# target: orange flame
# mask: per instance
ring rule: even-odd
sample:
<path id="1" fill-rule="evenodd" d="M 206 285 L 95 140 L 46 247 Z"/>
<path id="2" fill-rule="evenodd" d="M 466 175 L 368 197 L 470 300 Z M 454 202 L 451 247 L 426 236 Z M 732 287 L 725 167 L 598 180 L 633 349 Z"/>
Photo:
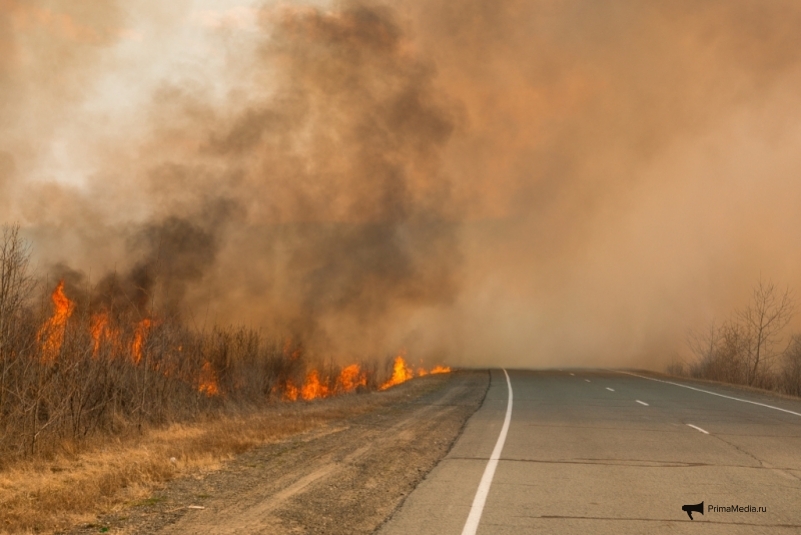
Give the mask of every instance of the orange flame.
<path id="1" fill-rule="evenodd" d="M 391 387 L 402 383 L 414 377 L 413 370 L 407 366 L 402 354 L 396 356 L 393 367 L 393 376 L 378 389 L 385 390 Z"/>
<path id="2" fill-rule="evenodd" d="M 135 330 L 134 337 L 131 348 L 132 352 L 132 358 L 135 364 L 138 364 L 142 358 L 142 352 L 145 340 L 152 325 L 152 320 L 145 318 L 138 323 Z"/>
<path id="3" fill-rule="evenodd" d="M 366 372 L 362 372 L 358 364 L 352 364 L 342 369 L 337 379 L 337 389 L 342 392 L 346 393 L 355 391 L 358 387 L 367 385 L 367 376 Z"/>
<path id="4" fill-rule="evenodd" d="M 313 370 L 307 374 L 305 383 L 301 390 L 301 395 L 304 400 L 309 400 L 327 397 L 331 394 L 330 390 L 327 385 L 321 383 L 317 370 Z"/>
<path id="5" fill-rule="evenodd" d="M 42 350 L 41 361 L 45 363 L 55 362 L 62 346 L 67 321 L 74 311 L 75 303 L 68 298 L 64 292 L 64 281 L 61 280 L 51 295 L 51 299 L 54 306 L 54 313 L 39 330 L 37 336 Z"/>
<path id="6" fill-rule="evenodd" d="M 116 343 L 119 343 L 119 332 L 110 325 L 108 314 L 104 311 L 99 313 L 92 315 L 90 325 L 90 332 L 93 342 L 93 358 L 97 358 L 99 352 L 104 342 L 112 341 Z"/>
<path id="7" fill-rule="evenodd" d="M 429 371 L 421 366 L 415 371 L 408 365 L 404 359 L 405 352 L 401 351 L 399 355 L 395 357 L 392 377 L 379 388 L 379 390 L 385 390 L 391 387 L 405 382 L 415 377 L 422 377 L 431 374 L 436 374 L 451 373 L 451 368 L 446 366 L 438 365 L 433 368 Z"/>
<path id="8" fill-rule="evenodd" d="M 199 379 L 199 386 L 198 388 L 199 392 L 203 393 L 210 397 L 219 395 L 219 391 L 216 373 L 215 372 L 210 362 L 206 361 L 202 367 Z"/>
<path id="9" fill-rule="evenodd" d="M 367 385 L 367 373 L 361 370 L 359 364 L 352 364 L 342 369 L 333 388 L 321 380 L 320 372 L 315 369 L 309 371 L 306 376 L 303 385 L 298 387 L 291 380 L 287 380 L 283 389 L 283 400 L 288 401 L 295 401 L 299 399 L 311 400 L 329 397 L 335 394 L 353 392 L 359 387 Z"/>
<path id="10" fill-rule="evenodd" d="M 288 401 L 296 401 L 299 396 L 299 389 L 294 384 L 291 380 L 287 380 L 286 385 L 284 389 L 284 393 L 283 398 Z"/>
<path id="11" fill-rule="evenodd" d="M 96 357 L 99 350 L 102 339 L 105 337 L 108 321 L 107 315 L 103 312 L 93 315 L 91 319 L 90 330 L 91 336 L 93 340 L 93 357 Z"/>

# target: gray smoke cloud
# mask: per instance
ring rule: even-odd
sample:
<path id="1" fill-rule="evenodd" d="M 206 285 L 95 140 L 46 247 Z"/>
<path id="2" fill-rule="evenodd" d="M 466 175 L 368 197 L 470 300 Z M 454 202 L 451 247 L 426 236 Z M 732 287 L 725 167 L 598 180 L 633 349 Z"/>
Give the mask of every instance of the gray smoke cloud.
<path id="1" fill-rule="evenodd" d="M 42 265 L 68 265 L 102 287 L 127 288 L 174 314 L 223 323 L 242 323 L 305 339 L 317 354 L 333 358 L 382 354 L 404 346 L 412 357 L 446 358 L 453 364 L 527 366 L 576 365 L 661 367 L 681 351 L 687 329 L 724 316 L 749 296 L 750 287 L 761 275 L 792 286 L 797 280 L 801 158 L 798 154 L 800 7 L 794 2 L 553 2 L 340 2 L 322 5 L 266 5 L 213 19 L 214 29 L 203 34 L 221 67 L 213 79 L 191 64 L 168 76 L 119 122 L 123 129 L 81 118 L 81 105 L 92 98 L 91 83 L 125 68 L 112 53 L 127 36 L 126 23 L 152 11 L 160 36 L 195 16 L 189 1 L 166 8 L 147 3 L 134 14 L 112 4 L 83 12 L 56 1 L 25 4 L 6 0 L 0 24 L 0 101 L 0 211 L 24 224 Z M 87 171 L 74 183 L 38 177 L 43 143 L 55 143 L 76 123 L 84 128 Z M 61 56 L 52 71 L 44 60 L 56 48 Z"/>

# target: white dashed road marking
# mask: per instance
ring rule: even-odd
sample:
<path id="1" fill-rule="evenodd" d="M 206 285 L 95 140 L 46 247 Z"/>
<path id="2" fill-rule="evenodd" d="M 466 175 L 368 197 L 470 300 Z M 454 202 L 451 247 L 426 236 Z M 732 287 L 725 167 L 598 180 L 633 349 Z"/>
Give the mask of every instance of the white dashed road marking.
<path id="1" fill-rule="evenodd" d="M 649 377 L 636 374 L 630 372 L 620 371 L 622 373 L 640 378 L 672 385 L 689 389 L 728 399 L 742 402 L 764 407 L 799 416 L 801 416 L 801 413 L 762 403 L 739 398 L 701 389 L 686 385 L 669 381 L 666 381 Z"/>

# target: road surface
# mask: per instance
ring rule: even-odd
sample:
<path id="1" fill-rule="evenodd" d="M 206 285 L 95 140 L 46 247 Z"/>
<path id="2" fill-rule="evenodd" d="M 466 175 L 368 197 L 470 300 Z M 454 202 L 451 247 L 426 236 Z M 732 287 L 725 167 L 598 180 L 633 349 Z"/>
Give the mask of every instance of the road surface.
<path id="1" fill-rule="evenodd" d="M 472 533 L 471 527 L 481 534 L 551 533 L 555 534 L 694 533 L 714 534 L 801 533 L 801 402 L 729 387 L 676 380 L 661 380 L 611 371 L 509 371 L 513 400 L 507 434 L 501 436 L 510 403 L 506 377 L 502 370 L 493 370 L 490 388 L 482 407 L 473 415 L 449 454 L 434 468 L 379 531 L 380 535 Z M 487 487 L 487 469 L 493 450 L 501 454 Z M 704 502 L 704 514 L 693 513 L 693 521 L 681 507 Z M 488 492 L 483 503 L 475 497 L 483 477 Z M 744 511 L 709 510 L 709 506 L 742 506 Z"/>

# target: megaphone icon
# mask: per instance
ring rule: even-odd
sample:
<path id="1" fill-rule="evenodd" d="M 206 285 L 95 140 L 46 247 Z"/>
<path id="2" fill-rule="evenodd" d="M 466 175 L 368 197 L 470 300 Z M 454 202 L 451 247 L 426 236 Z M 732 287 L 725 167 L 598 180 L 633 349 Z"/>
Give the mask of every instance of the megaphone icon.
<path id="1" fill-rule="evenodd" d="M 698 512 L 704 514 L 703 508 L 704 510 L 704 502 L 702 501 L 701 503 L 692 505 L 683 505 L 682 510 L 686 512 L 691 520 L 693 520 L 692 512 Z"/>

